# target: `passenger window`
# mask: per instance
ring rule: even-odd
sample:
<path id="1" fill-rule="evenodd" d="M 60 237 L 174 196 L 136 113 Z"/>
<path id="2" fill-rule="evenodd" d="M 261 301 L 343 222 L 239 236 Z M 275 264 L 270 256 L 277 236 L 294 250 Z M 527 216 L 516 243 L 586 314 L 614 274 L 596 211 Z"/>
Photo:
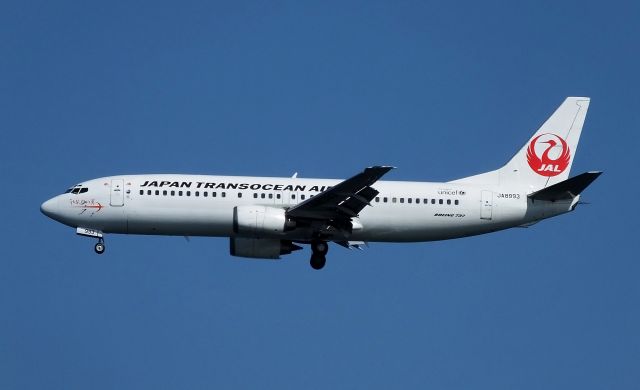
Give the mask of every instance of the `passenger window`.
<path id="1" fill-rule="evenodd" d="M 195 194 L 196 197 L 199 197 L 199 191 L 196 191 Z"/>
<path id="2" fill-rule="evenodd" d="M 447 205 L 451 205 L 451 199 L 447 199 Z"/>
<path id="3" fill-rule="evenodd" d="M 305 200 L 305 196 L 303 193 L 301 196 L 301 200 Z"/>
<path id="4" fill-rule="evenodd" d="M 203 196 L 205 197 L 208 197 L 208 192 L 204 191 L 206 192 L 203 192 Z"/>
<path id="5" fill-rule="evenodd" d="M 166 196 L 167 195 L 167 191 L 165 190 L 163 190 L 163 196 Z"/>
<path id="6" fill-rule="evenodd" d="M 238 198 L 242 198 L 242 193 L 240 192 L 238 192 Z"/>
<path id="7" fill-rule="evenodd" d="M 277 194 L 276 195 L 277 199 L 281 199 L 281 194 L 279 193 Z"/>
<path id="8" fill-rule="evenodd" d="M 443 199 L 439 199 L 439 204 L 442 205 L 443 203 Z"/>
<path id="9" fill-rule="evenodd" d="M 375 200 L 375 202 L 379 202 L 380 201 L 380 197 L 376 197 Z"/>
<path id="10" fill-rule="evenodd" d="M 211 195 L 212 197 L 216 197 L 217 195 L 217 193 L 216 192 L 212 192 Z"/>
<path id="11" fill-rule="evenodd" d="M 224 192 L 221 192 L 221 197 L 226 197 L 226 192 L 222 191 Z"/>
<path id="12" fill-rule="evenodd" d="M 140 192 L 140 195 L 144 195 L 144 190 L 140 190 L 139 194 Z"/>
<path id="13" fill-rule="evenodd" d="M 295 199 L 296 197 L 296 195 L 295 194 L 291 194 L 291 199 Z"/>
<path id="14" fill-rule="evenodd" d="M 458 205 L 459 204 L 459 200 L 456 199 L 454 202 L 455 205 Z"/>
<path id="15" fill-rule="evenodd" d="M 256 199 L 258 198 L 258 194 L 257 193 L 253 193 L 253 198 Z"/>
<path id="16" fill-rule="evenodd" d="M 175 191 L 172 190 L 171 192 L 171 196 L 175 196 Z"/>
<path id="17" fill-rule="evenodd" d="M 147 195 L 152 195 L 152 191 L 150 190 L 148 190 L 147 193 Z"/>
<path id="18" fill-rule="evenodd" d="M 431 199 L 431 204 L 435 204 L 436 202 L 435 198 Z"/>
<path id="19" fill-rule="evenodd" d="M 412 198 L 408 198 L 407 201 L 408 203 L 412 203 Z"/>
<path id="20" fill-rule="evenodd" d="M 191 192 L 189 191 L 187 191 L 186 194 L 186 196 L 191 196 Z"/>
<path id="21" fill-rule="evenodd" d="M 404 203 L 404 198 L 400 198 L 400 203 Z"/>
<path id="22" fill-rule="evenodd" d="M 179 191 L 178 194 L 179 196 L 183 196 L 183 191 Z"/>
<path id="23" fill-rule="evenodd" d="M 384 197 L 383 200 L 384 203 L 387 203 L 388 202 L 388 198 L 386 197 Z"/>
<path id="24" fill-rule="evenodd" d="M 260 195 L 261 199 L 265 199 L 266 196 L 265 193 L 261 193 Z"/>
<path id="25" fill-rule="evenodd" d="M 269 199 L 273 199 L 273 194 L 271 193 L 269 193 L 268 196 Z"/>
<path id="26" fill-rule="evenodd" d="M 392 198 L 392 203 L 396 203 L 397 202 L 397 198 L 395 197 Z"/>
<path id="27" fill-rule="evenodd" d="M 159 195 L 160 193 L 159 189 L 158 191 L 157 189 L 155 192 L 155 195 Z"/>

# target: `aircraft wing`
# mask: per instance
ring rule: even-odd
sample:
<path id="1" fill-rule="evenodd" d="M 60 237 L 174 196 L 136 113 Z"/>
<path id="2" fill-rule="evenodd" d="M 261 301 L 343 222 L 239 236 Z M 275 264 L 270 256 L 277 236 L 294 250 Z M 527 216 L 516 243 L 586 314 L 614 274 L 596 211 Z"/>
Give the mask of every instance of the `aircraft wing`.
<path id="1" fill-rule="evenodd" d="M 389 166 L 374 166 L 367 168 L 362 172 L 354 176 L 287 210 L 287 216 L 293 219 L 321 220 L 335 226 L 336 224 L 330 222 L 334 221 L 336 222 L 341 221 L 346 222 L 359 214 L 361 210 L 371 202 L 379 192 L 373 188 L 371 186 L 385 174 L 393 168 Z"/>

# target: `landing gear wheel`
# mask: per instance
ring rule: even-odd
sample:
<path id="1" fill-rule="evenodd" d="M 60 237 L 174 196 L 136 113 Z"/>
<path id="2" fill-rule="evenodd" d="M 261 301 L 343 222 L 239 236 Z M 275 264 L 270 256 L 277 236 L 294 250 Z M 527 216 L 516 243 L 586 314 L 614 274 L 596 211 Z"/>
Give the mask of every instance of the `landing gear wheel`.
<path id="1" fill-rule="evenodd" d="M 310 260 L 310 264 L 313 269 L 318 270 L 322 269 L 326 263 L 326 255 L 328 251 L 329 247 L 328 243 L 325 241 L 321 241 L 312 241 L 311 243 L 312 255 Z"/>
<path id="2" fill-rule="evenodd" d="M 105 246 L 103 242 L 102 241 L 97 243 L 96 244 L 94 248 L 94 249 L 97 254 L 103 254 L 105 250 Z"/>
<path id="3" fill-rule="evenodd" d="M 318 254 L 314 254 L 311 256 L 310 263 L 311 267 L 316 270 L 320 270 L 321 269 L 325 266 L 326 262 L 326 258 L 324 255 Z"/>
<path id="4" fill-rule="evenodd" d="M 327 242 L 323 241 L 315 241 L 311 243 L 311 248 L 314 254 L 320 254 L 325 255 L 328 251 L 329 247 Z"/>

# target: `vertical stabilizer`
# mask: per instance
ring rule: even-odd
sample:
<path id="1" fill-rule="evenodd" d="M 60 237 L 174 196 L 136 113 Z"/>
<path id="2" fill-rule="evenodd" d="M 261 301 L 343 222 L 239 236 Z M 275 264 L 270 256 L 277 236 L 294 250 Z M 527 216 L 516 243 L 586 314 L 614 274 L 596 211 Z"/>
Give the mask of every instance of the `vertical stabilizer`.
<path id="1" fill-rule="evenodd" d="M 498 170 L 458 180 L 456 182 L 484 184 L 498 184 L 502 185 L 511 184 L 526 187 L 532 190 L 538 190 L 566 180 L 569 176 L 590 101 L 589 97 L 568 97 L 514 156 L 508 163 Z"/>

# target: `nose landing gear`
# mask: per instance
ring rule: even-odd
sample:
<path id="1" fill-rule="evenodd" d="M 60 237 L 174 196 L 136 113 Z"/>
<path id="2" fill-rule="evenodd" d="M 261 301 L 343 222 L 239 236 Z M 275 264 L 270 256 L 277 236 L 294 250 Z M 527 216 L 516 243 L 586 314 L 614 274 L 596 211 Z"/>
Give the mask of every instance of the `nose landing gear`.
<path id="1" fill-rule="evenodd" d="M 94 229 L 89 228 L 77 227 L 76 230 L 76 234 L 83 236 L 97 238 L 99 242 L 95 244 L 94 249 L 97 254 L 103 254 L 105 250 L 105 246 L 102 231 Z"/>
<path id="2" fill-rule="evenodd" d="M 312 254 L 310 260 L 310 264 L 313 269 L 318 270 L 322 269 L 326 263 L 326 254 L 329 248 L 328 243 L 324 241 L 313 241 L 311 244 Z"/>

